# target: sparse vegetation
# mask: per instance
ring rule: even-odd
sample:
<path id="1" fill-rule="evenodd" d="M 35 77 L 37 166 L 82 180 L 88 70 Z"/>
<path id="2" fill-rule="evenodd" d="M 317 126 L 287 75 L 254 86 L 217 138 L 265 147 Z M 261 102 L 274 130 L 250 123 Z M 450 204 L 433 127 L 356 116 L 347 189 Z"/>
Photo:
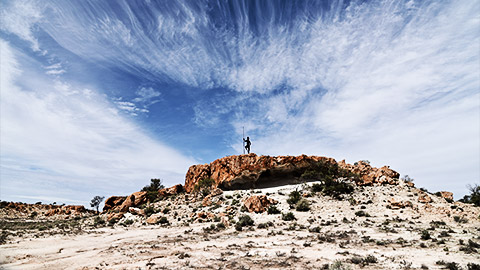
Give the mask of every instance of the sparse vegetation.
<path id="1" fill-rule="evenodd" d="M 241 231 L 243 227 L 248 226 L 253 226 L 254 224 L 254 222 L 252 218 L 248 215 L 243 215 L 239 217 L 237 222 L 235 226 L 235 228 L 237 231 Z"/>
<path id="2" fill-rule="evenodd" d="M 282 220 L 287 221 L 291 221 L 296 220 L 296 218 L 292 212 L 287 212 L 289 213 L 282 213 Z"/>
<path id="3" fill-rule="evenodd" d="M 403 181 L 408 182 L 414 182 L 414 179 L 410 177 L 408 176 L 410 175 L 405 175 L 402 179 Z"/>
<path id="4" fill-rule="evenodd" d="M 303 199 L 299 200 L 301 201 L 298 201 L 295 207 L 296 210 L 299 211 L 305 212 L 310 210 L 310 204 L 307 200 Z"/>
<path id="5" fill-rule="evenodd" d="M 468 185 L 467 187 L 470 193 L 469 195 L 465 195 L 463 199 L 459 200 L 465 203 L 468 203 L 473 204 L 480 207 L 480 185 L 476 184 L 472 185 L 474 186 Z"/>
<path id="6" fill-rule="evenodd" d="M 282 212 L 274 205 L 270 205 L 267 210 L 267 212 L 269 215 L 274 214 L 279 214 Z"/>
<path id="7" fill-rule="evenodd" d="M 194 192 L 198 194 L 200 194 L 204 197 L 210 194 L 211 189 L 214 184 L 215 184 L 215 180 L 214 180 L 210 178 L 204 178 L 197 182 L 194 187 Z"/>
<path id="8" fill-rule="evenodd" d="M 455 216 L 453 217 L 455 222 L 460 223 L 467 223 L 468 221 L 469 220 L 463 217 L 457 216 Z"/>
<path id="9" fill-rule="evenodd" d="M 426 240 L 431 239 L 431 236 L 428 230 L 423 230 L 421 234 L 421 238 L 422 240 Z"/>
<path id="10" fill-rule="evenodd" d="M 141 191 L 146 191 L 147 193 L 147 200 L 150 202 L 155 202 L 158 198 L 158 192 L 159 190 L 164 188 L 164 186 L 161 179 L 151 179 L 151 184 L 144 187 L 143 187 Z"/>
<path id="11" fill-rule="evenodd" d="M 287 203 L 292 206 L 297 204 L 300 201 L 301 197 L 301 193 L 299 191 L 295 190 L 290 193 L 288 199 L 287 198 Z"/>
<path id="12" fill-rule="evenodd" d="M 90 206 L 95 208 L 98 214 L 99 212 L 99 206 L 105 197 L 103 196 L 95 196 L 92 200 L 91 199 Z"/>
<path id="13" fill-rule="evenodd" d="M 366 212 L 362 210 L 358 211 L 356 211 L 355 214 L 356 216 L 361 217 L 370 217 L 370 215 Z"/>

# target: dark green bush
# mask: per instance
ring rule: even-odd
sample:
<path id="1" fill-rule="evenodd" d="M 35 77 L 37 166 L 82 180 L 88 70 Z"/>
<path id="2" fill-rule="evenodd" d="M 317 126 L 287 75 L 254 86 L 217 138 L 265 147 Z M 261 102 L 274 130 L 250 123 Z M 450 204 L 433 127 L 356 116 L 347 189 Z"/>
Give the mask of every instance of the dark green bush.
<path id="1" fill-rule="evenodd" d="M 305 212 L 310 210 L 310 204 L 307 200 L 303 199 L 301 199 L 301 200 L 297 202 L 296 206 L 296 210 L 299 211 Z"/>
<path id="2" fill-rule="evenodd" d="M 163 209 L 162 213 L 164 214 L 168 214 L 171 210 L 171 209 L 167 207 Z"/>
<path id="3" fill-rule="evenodd" d="M 296 218 L 292 212 L 287 212 L 289 213 L 282 213 L 282 220 L 287 221 L 291 221 L 296 220 Z"/>
<path id="4" fill-rule="evenodd" d="M 144 211 L 146 216 L 148 217 L 153 214 L 155 213 L 154 207 L 150 206 L 144 209 Z"/>
<path id="5" fill-rule="evenodd" d="M 292 191 L 289 195 L 289 199 L 288 197 L 287 202 L 289 205 L 293 205 L 297 204 L 297 202 L 301 199 L 301 195 L 299 191 L 295 190 L 296 191 Z"/>
<path id="6" fill-rule="evenodd" d="M 366 212 L 362 210 L 355 212 L 355 215 L 359 217 L 370 217 L 370 215 Z"/>
<path id="7" fill-rule="evenodd" d="M 168 218 L 164 216 L 160 218 L 158 222 L 160 224 L 165 224 L 169 223 L 168 219 L 166 219 Z"/>
<path id="8" fill-rule="evenodd" d="M 202 179 L 195 184 L 194 188 L 194 192 L 199 193 L 200 193 L 204 196 L 206 196 L 211 193 L 210 192 L 212 188 L 216 181 L 210 178 L 204 178 L 206 179 Z"/>
<path id="9" fill-rule="evenodd" d="M 134 223 L 134 221 L 132 220 L 128 219 L 124 221 L 125 226 L 126 225 L 130 225 Z"/>
<path id="10" fill-rule="evenodd" d="M 470 203 L 475 205 L 476 206 L 480 206 L 480 185 L 476 184 L 474 186 L 470 186 L 470 185 L 467 186 L 470 192 L 470 194 L 469 195 L 465 195 L 463 199 L 459 200 L 465 203 Z"/>
<path id="11" fill-rule="evenodd" d="M 279 209 L 274 205 L 272 205 L 267 209 L 267 213 L 270 214 L 279 214 L 281 213 Z"/>
<path id="12" fill-rule="evenodd" d="M 428 230 L 423 230 L 421 234 L 421 238 L 422 240 L 426 240 L 431 239 L 431 236 Z"/>
<path id="13" fill-rule="evenodd" d="M 469 221 L 463 217 L 457 216 L 455 216 L 453 217 L 455 222 L 462 223 L 466 223 Z"/>
<path id="14" fill-rule="evenodd" d="M 246 226 L 250 226 L 254 225 L 254 222 L 252 218 L 248 215 L 243 215 L 239 217 L 237 224 L 239 224 L 243 227 Z"/>

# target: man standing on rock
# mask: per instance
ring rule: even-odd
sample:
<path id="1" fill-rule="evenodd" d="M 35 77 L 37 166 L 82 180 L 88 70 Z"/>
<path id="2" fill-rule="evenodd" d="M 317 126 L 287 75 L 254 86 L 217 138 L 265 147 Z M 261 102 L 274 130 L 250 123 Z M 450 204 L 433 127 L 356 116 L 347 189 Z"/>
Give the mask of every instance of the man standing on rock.
<path id="1" fill-rule="evenodd" d="M 247 150 L 247 154 L 251 153 L 250 152 L 251 141 L 250 140 L 248 136 L 246 140 L 244 139 L 243 139 L 245 143 L 245 149 Z"/>

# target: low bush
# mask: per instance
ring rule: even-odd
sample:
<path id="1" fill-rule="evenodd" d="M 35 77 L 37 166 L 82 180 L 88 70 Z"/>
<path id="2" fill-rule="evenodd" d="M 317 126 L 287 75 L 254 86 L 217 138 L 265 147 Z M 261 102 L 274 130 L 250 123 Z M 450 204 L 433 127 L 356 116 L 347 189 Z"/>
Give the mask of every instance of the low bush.
<path id="1" fill-rule="evenodd" d="M 281 213 L 279 209 L 274 205 L 272 205 L 267 209 L 267 213 L 270 214 L 279 214 Z"/>
<path id="2" fill-rule="evenodd" d="M 214 180 L 210 178 L 204 178 L 197 182 L 194 187 L 194 192 L 197 193 L 201 193 L 204 197 L 210 194 L 212 187 L 215 183 L 215 180 Z"/>
<path id="3" fill-rule="evenodd" d="M 160 224 L 168 224 L 169 222 L 167 218 L 167 217 L 164 216 L 160 218 L 158 222 Z"/>
<path id="4" fill-rule="evenodd" d="M 462 223 L 467 223 L 468 221 L 469 220 L 463 217 L 457 216 L 455 216 L 453 217 L 455 222 Z"/>
<path id="5" fill-rule="evenodd" d="M 239 217 L 237 222 L 236 223 L 235 228 L 237 231 L 241 231 L 243 227 L 247 226 L 251 226 L 254 225 L 254 222 L 252 218 L 248 215 L 243 215 Z"/>
<path id="6" fill-rule="evenodd" d="M 305 200 L 306 199 L 301 199 L 301 200 L 297 202 L 296 206 L 296 210 L 299 211 L 305 212 L 310 210 L 310 205 L 309 201 Z"/>
<path id="7" fill-rule="evenodd" d="M 421 233 L 421 238 L 422 240 L 426 240 L 431 239 L 431 236 L 428 230 L 423 230 Z"/>
<path id="8" fill-rule="evenodd" d="M 355 215 L 359 217 L 370 217 L 370 215 L 366 212 L 362 210 L 355 212 Z"/>
<path id="9" fill-rule="evenodd" d="M 301 197 L 301 195 L 299 191 L 295 190 L 290 193 L 288 199 L 287 198 L 287 203 L 290 205 L 294 205 L 298 203 L 300 201 Z"/>
<path id="10" fill-rule="evenodd" d="M 282 213 L 282 220 L 287 221 L 291 221 L 296 220 L 296 218 L 292 212 L 287 212 L 289 213 Z"/>

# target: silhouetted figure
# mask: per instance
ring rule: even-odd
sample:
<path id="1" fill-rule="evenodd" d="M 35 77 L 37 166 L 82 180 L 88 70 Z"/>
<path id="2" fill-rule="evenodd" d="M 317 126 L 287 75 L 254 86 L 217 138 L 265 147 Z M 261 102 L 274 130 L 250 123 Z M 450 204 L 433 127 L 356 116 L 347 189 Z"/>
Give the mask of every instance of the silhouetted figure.
<path id="1" fill-rule="evenodd" d="M 248 136 L 246 140 L 244 138 L 245 146 L 246 151 L 247 149 L 247 154 L 251 153 L 250 152 L 251 141 L 250 140 Z"/>

